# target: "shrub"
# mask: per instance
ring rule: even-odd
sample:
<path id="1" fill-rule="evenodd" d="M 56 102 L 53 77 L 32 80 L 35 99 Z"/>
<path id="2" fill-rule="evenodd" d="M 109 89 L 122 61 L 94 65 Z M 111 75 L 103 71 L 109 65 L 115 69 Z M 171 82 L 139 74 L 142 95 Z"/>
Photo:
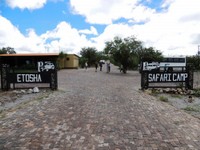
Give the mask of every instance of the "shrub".
<path id="1" fill-rule="evenodd" d="M 199 110 L 193 107 L 189 106 L 186 107 L 182 109 L 188 111 L 191 111 L 198 112 Z"/>
<path id="2" fill-rule="evenodd" d="M 164 96 L 160 96 L 159 100 L 160 98 L 160 101 L 167 102 L 168 102 L 168 98 Z"/>
<path id="3" fill-rule="evenodd" d="M 194 96 L 199 97 L 200 97 L 200 89 L 195 89 L 194 92 Z"/>

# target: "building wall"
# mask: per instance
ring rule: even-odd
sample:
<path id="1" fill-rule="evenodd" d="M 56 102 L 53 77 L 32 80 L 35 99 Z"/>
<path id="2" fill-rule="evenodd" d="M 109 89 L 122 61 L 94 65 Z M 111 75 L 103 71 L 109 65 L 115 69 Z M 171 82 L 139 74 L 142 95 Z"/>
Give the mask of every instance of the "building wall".
<path id="1" fill-rule="evenodd" d="M 60 59 L 59 60 L 59 68 L 62 69 L 78 69 L 79 65 L 79 57 L 77 55 L 73 54 L 67 54 L 64 58 Z"/>

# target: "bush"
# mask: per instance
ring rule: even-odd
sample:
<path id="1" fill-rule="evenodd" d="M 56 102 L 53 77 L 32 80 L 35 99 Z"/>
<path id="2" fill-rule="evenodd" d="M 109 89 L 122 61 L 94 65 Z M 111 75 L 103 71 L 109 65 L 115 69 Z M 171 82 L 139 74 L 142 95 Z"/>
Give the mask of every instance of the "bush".
<path id="1" fill-rule="evenodd" d="M 189 106 L 188 106 L 184 108 L 184 110 L 189 111 L 199 112 L 200 110 L 197 108 Z"/>
<path id="2" fill-rule="evenodd" d="M 195 89 L 194 92 L 194 96 L 199 97 L 200 97 L 200 89 Z"/>
<path id="3" fill-rule="evenodd" d="M 163 96 L 160 96 L 159 100 L 164 102 L 168 102 L 168 98 Z"/>

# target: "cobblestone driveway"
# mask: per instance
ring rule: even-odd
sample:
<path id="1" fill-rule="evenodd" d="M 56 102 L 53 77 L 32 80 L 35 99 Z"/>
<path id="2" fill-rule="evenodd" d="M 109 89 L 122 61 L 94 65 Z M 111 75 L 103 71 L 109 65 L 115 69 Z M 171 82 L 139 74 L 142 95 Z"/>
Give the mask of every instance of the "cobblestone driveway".
<path id="1" fill-rule="evenodd" d="M 148 150 L 157 149 L 162 150 L 173 149 L 177 150 L 200 149 L 200 121 L 197 119 L 163 102 L 158 101 L 154 98 L 140 91 L 140 77 L 138 72 L 129 72 L 125 75 L 120 73 L 112 68 L 111 73 L 99 72 L 95 72 L 93 68 L 86 71 L 82 69 L 76 70 L 63 70 L 58 73 L 59 79 L 59 90 L 51 93 L 48 97 L 30 103 L 25 107 L 19 108 L 14 111 L 7 112 L 6 116 L 0 120 L 0 149 L 17 150 L 38 150 L 42 149 L 46 150 L 50 149 L 57 150 L 141 150 Z"/>

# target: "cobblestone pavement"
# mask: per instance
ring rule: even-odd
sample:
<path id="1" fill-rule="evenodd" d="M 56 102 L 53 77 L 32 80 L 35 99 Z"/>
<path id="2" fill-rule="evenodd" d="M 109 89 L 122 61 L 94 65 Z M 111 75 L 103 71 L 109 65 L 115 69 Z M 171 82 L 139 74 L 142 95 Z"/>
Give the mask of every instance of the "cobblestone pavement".
<path id="1" fill-rule="evenodd" d="M 0 119 L 0 149 L 11 150 L 38 150 L 42 149 L 47 150 L 51 149 L 56 150 L 152 150 L 156 149 L 163 150 L 177 150 L 200 149 L 200 120 L 163 102 L 157 100 L 153 97 L 139 90 L 140 86 L 140 77 L 138 72 L 129 72 L 125 75 L 120 73 L 112 67 L 111 73 L 97 72 L 92 68 L 86 71 L 82 69 L 76 70 L 62 70 L 58 72 L 59 82 L 59 90 L 51 93 L 41 99 L 33 101 L 23 106 L 6 112 L 4 118 Z"/>

